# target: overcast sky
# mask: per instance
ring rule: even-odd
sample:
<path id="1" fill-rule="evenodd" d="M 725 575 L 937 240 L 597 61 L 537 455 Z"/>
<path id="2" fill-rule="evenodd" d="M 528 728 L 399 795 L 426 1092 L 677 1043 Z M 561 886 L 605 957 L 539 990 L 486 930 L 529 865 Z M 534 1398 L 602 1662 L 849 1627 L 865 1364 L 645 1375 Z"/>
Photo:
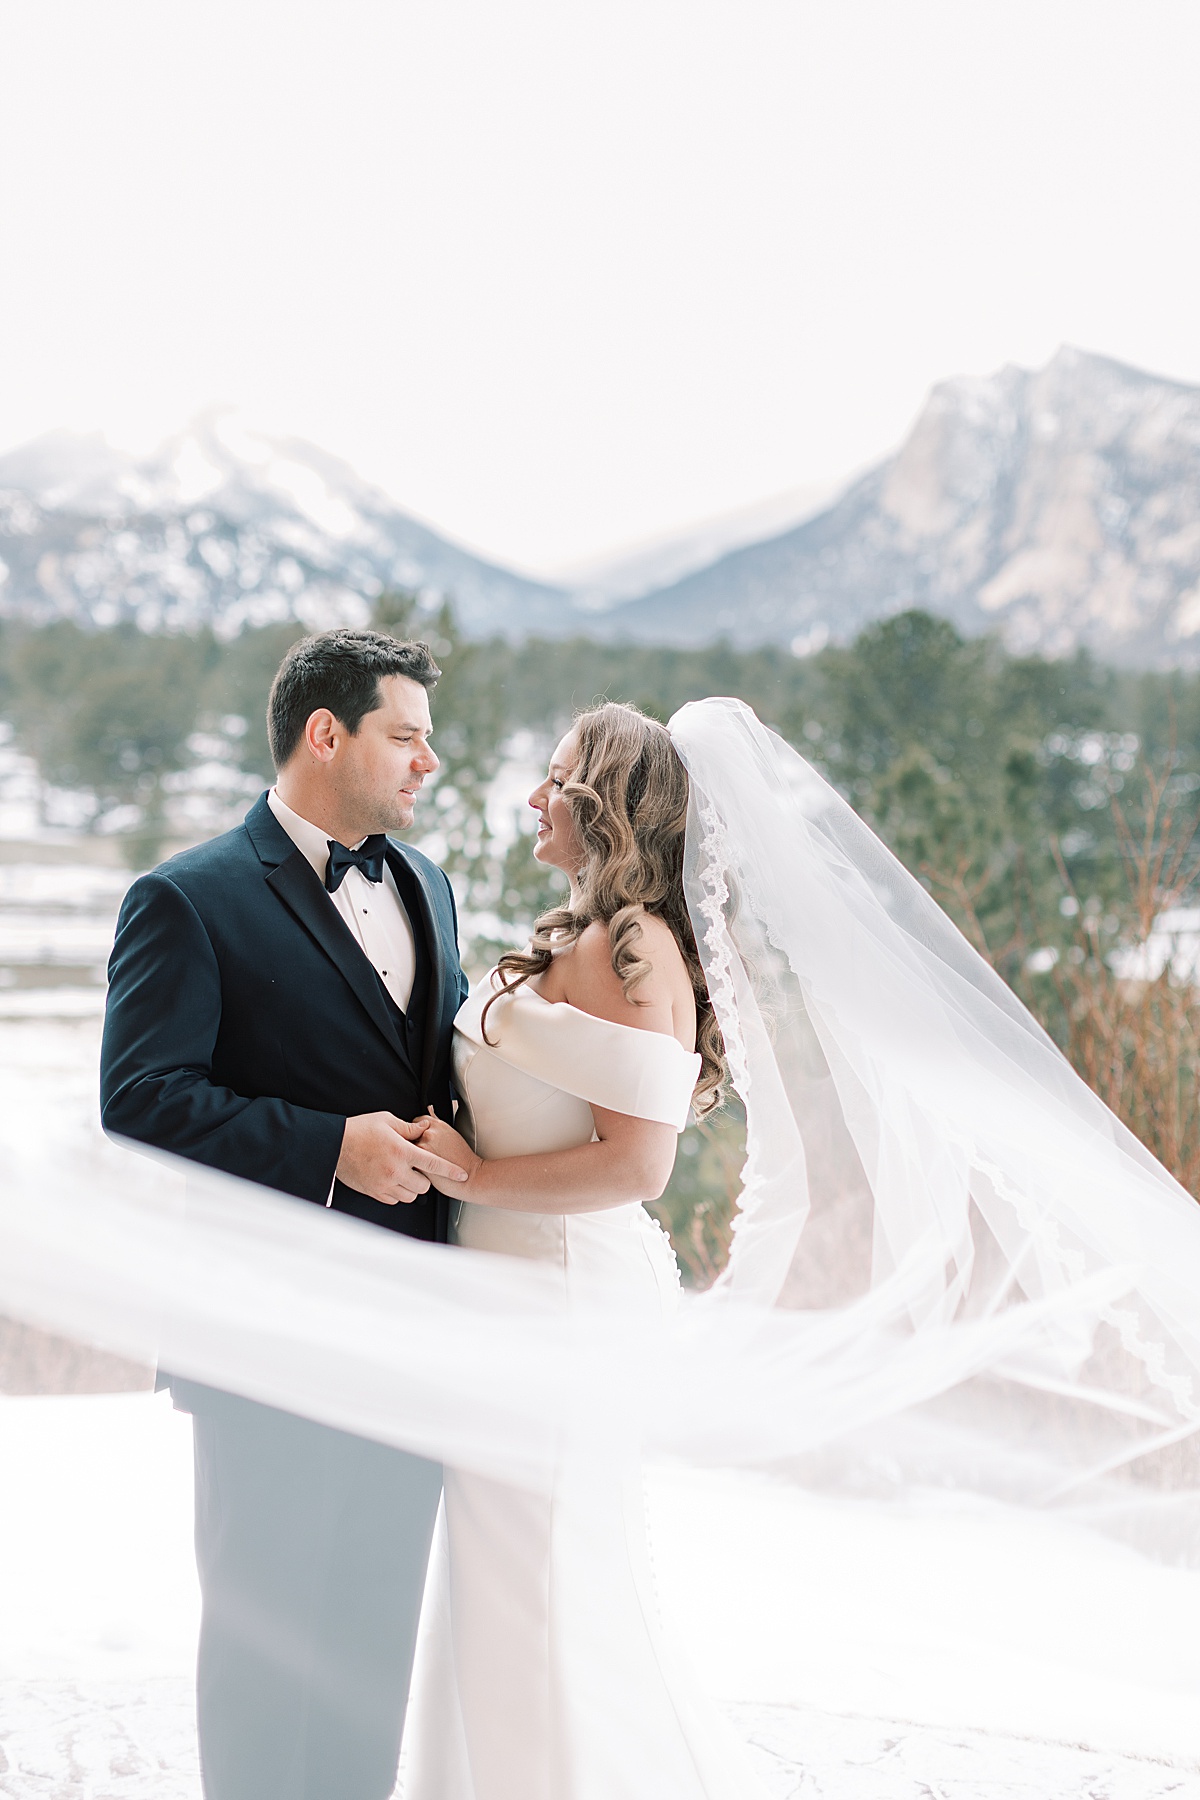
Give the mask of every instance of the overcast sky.
<path id="1" fill-rule="evenodd" d="M 948 374 L 1043 362 L 1064 341 L 1200 383 L 1200 4 L 1195 0 L 433 0 L 0 0 L 0 445 L 61 424 L 146 443 L 215 401 L 333 448 L 450 536 L 538 572 L 871 462 L 902 436 L 932 382 Z"/>

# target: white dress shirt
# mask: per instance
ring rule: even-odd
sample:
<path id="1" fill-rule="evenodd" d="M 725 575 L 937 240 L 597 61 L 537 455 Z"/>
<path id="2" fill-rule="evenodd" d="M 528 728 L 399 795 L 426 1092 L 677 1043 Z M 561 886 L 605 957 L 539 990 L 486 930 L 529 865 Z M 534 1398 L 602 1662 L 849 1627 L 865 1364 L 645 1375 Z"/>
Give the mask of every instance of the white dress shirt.
<path id="1" fill-rule="evenodd" d="M 390 995 L 403 1012 L 407 1010 L 415 974 L 414 932 L 390 868 L 386 865 L 381 883 L 370 882 L 357 867 L 349 867 L 335 893 L 327 896 L 382 979 Z M 275 817 L 309 862 L 324 887 L 331 840 L 326 833 L 291 809 L 272 788 L 267 801 Z"/>

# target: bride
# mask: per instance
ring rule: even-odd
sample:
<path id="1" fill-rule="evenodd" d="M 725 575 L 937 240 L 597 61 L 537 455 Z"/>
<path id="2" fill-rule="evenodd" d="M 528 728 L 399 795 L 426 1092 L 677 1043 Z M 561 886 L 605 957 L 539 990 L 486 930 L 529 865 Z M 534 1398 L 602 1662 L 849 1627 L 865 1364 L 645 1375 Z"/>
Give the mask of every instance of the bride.
<path id="1" fill-rule="evenodd" d="M 747 1107 L 748 1151 L 730 1266 L 701 1315 L 709 1328 L 746 1307 L 780 1322 L 843 1318 L 848 1372 L 876 1304 L 905 1320 L 908 1353 L 946 1371 L 947 1332 L 1004 1330 L 1041 1306 L 1046 1328 L 988 1352 L 977 1374 L 887 1443 L 897 1480 L 949 1481 L 1041 1504 L 1067 1505 L 1174 1560 L 1197 1559 L 1200 1343 L 1200 1223 L 1194 1202 L 1082 1083 L 1041 1028 L 841 798 L 737 700 L 688 705 L 664 728 L 629 707 L 606 704 L 577 719 L 536 792 L 538 859 L 569 875 L 570 902 L 539 919 L 528 951 L 508 953 L 466 1001 L 455 1026 L 460 1132 L 431 1118 L 423 1142 L 469 1175 L 451 1195 L 458 1243 L 547 1266 L 573 1302 L 638 1321 L 679 1304 L 678 1274 L 667 1239 L 643 1208 L 663 1191 L 688 1111 L 714 1105 L 727 1074 Z M 620 1443 L 601 1461 L 581 1475 L 565 1442 L 554 1479 L 535 1495 L 472 1472 L 447 1474 L 442 1555 L 430 1585 L 426 1666 L 411 1716 L 408 1800 L 739 1800 L 757 1790 L 742 1751 L 698 1700 L 658 1619 L 637 1464 Z M 760 1379 L 722 1393 L 719 1369 L 705 1378 L 722 1460 L 738 1437 L 782 1435 L 822 1408 L 809 1376 L 807 1393 L 766 1362 Z M 695 1417 L 675 1433 L 694 1455 L 709 1426 Z M 916 1371 L 896 1361 L 892 1411 Z M 671 1426 L 642 1418 L 643 1437 L 671 1443 Z M 587 1395 L 580 1395 L 578 1431 L 588 1434 Z M 845 1414 L 809 1440 L 847 1429 Z"/>
<path id="2" fill-rule="evenodd" d="M 667 1236 L 644 1208 L 665 1189 L 686 1119 L 718 1104 L 726 1075 L 724 1051 L 683 894 L 688 777 L 666 728 L 629 706 L 609 703 L 581 715 L 553 753 L 547 777 L 529 798 L 539 817 L 535 858 L 570 878 L 570 901 L 538 919 L 529 950 L 508 952 L 457 1015 L 454 1053 L 460 1132 L 432 1118 L 423 1140 L 437 1155 L 468 1169 L 468 1180 L 450 1190 L 453 1239 L 466 1247 L 540 1261 L 559 1271 L 566 1294 L 635 1313 L 668 1314 L 679 1302 L 679 1272 Z M 412 1712 L 407 1800 L 618 1800 L 622 1797 L 748 1796 L 757 1784 L 722 1725 L 699 1705 L 658 1620 L 637 1469 L 577 1481 L 566 1457 L 550 1491 L 536 1494 L 449 1469 L 445 1478 L 445 1592 L 427 1598 L 436 1636 Z"/>

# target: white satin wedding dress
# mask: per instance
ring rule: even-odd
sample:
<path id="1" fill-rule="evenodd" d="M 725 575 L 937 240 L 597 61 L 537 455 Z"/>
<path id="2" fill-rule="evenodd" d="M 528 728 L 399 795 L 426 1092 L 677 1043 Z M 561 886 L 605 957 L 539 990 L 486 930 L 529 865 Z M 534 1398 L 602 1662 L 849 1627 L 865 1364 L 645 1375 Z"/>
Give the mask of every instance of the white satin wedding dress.
<path id="1" fill-rule="evenodd" d="M 592 1456 L 576 1474 L 567 1445 L 551 1489 L 538 1493 L 450 1470 L 426 1603 L 424 1645 L 410 1712 L 404 1800 L 746 1800 L 758 1791 L 740 1746 L 696 1691 L 660 1618 L 649 1551 L 641 1474 L 617 1450 L 607 1471 Z M 485 977 L 457 1015 L 455 1050 L 460 1127 L 486 1159 L 558 1151 L 590 1141 L 595 1131 L 589 1103 L 683 1129 L 701 1062 L 672 1037 L 609 1022 L 522 988 L 495 1001 L 483 1030 L 481 1014 L 494 989 Z M 675 1312 L 680 1294 L 678 1267 L 666 1234 L 639 1203 L 566 1214 L 517 1212 L 456 1203 L 452 1235 L 461 1246 L 549 1264 L 559 1272 L 569 1299 L 638 1318 Z"/>

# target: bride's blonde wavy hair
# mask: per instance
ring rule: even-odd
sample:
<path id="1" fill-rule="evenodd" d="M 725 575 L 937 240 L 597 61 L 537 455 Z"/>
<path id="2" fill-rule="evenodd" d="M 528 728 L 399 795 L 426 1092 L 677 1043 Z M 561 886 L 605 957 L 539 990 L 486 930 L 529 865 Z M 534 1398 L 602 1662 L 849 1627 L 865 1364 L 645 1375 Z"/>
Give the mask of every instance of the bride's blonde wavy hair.
<path id="1" fill-rule="evenodd" d="M 575 877 L 573 903 L 545 912 L 536 920 L 529 949 L 504 953 L 497 966 L 506 993 L 548 968 L 554 952 L 574 943 L 592 922 L 607 924 L 612 967 L 627 998 L 636 1003 L 636 988 L 651 972 L 651 963 L 638 953 L 642 910 L 665 920 L 679 946 L 689 974 L 697 1008 L 697 1046 L 702 1066 L 692 1103 L 696 1117 L 702 1117 L 723 1101 L 727 1076 L 725 1052 L 699 958 L 684 895 L 683 861 L 689 794 L 688 775 L 665 727 L 631 705 L 609 702 L 579 714 L 575 721 L 577 764 L 562 789 L 585 860 Z M 485 1007 L 482 1024 L 486 1035 L 486 1015 L 498 994 Z"/>

